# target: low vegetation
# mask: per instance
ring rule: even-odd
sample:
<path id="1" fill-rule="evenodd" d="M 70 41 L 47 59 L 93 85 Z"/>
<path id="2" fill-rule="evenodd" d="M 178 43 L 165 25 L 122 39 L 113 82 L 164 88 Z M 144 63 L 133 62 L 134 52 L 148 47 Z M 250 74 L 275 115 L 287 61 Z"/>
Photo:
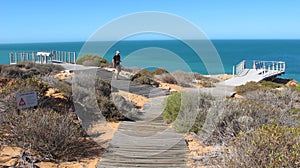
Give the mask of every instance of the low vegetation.
<path id="1" fill-rule="evenodd" d="M 300 127 L 296 128 L 277 125 L 265 125 L 258 129 L 245 133 L 240 133 L 234 141 L 232 145 L 234 149 L 228 159 L 227 157 L 225 165 L 228 167 L 300 167 L 300 143 L 299 139 L 300 135 Z"/>
<path id="2" fill-rule="evenodd" d="M 213 166 L 218 165 L 221 167 L 299 167 L 300 145 L 299 141 L 300 127 L 300 93 L 293 88 L 287 87 L 281 84 L 269 82 L 262 82 L 258 83 L 249 83 L 236 89 L 243 95 L 243 99 L 227 98 L 213 98 L 210 96 L 197 93 L 188 93 L 182 92 L 171 95 L 166 101 L 164 105 L 163 117 L 167 123 L 172 124 L 173 128 L 180 132 L 194 132 L 202 142 L 207 145 L 219 145 L 226 146 L 227 150 L 221 150 L 214 153 L 215 162 L 206 163 Z"/>
<path id="3" fill-rule="evenodd" d="M 298 84 L 298 86 L 296 88 L 297 91 L 300 91 L 300 84 Z"/>
<path id="4" fill-rule="evenodd" d="M 205 121 L 208 110 L 212 104 L 211 103 L 213 99 L 210 95 L 202 94 L 199 95 L 195 93 L 185 92 L 177 92 L 175 93 L 174 93 L 168 97 L 164 104 L 163 113 L 163 117 L 165 121 L 169 124 L 173 123 L 172 124 L 176 131 L 181 132 L 187 132 L 191 131 L 197 133 L 201 130 L 203 125 Z"/>
<path id="5" fill-rule="evenodd" d="M 131 81 L 141 84 L 153 85 L 154 86 L 158 87 L 159 85 L 159 83 L 153 79 L 152 73 L 150 71 L 146 70 L 141 70 L 139 71 L 132 76 L 131 77 Z"/>
<path id="6" fill-rule="evenodd" d="M 48 75 L 40 76 L 44 73 L 40 73 L 40 75 L 25 78 L 20 74 L 11 77 L 15 77 L 8 79 L 1 79 L 6 84 L 1 86 L 0 95 L 0 111 L 1 115 L 0 120 L 0 143 L 3 144 L 20 147 L 26 151 L 30 151 L 29 155 L 33 155 L 40 161 L 51 161 L 56 162 L 67 161 L 71 161 L 75 160 L 83 154 L 86 150 L 84 146 L 84 137 L 87 136 L 83 128 L 87 128 L 96 122 L 100 119 L 111 121 L 117 121 L 127 119 L 118 110 L 114 103 L 110 100 L 111 94 L 111 88 L 110 84 L 100 79 L 92 79 L 86 74 L 73 76 L 72 85 L 70 80 L 60 80 Z M 36 90 L 38 98 L 38 106 L 18 111 L 16 108 L 16 97 L 18 93 L 22 93 Z M 49 90 L 54 90 L 54 93 L 48 94 Z M 1 70 L 4 70 L 2 65 Z M 19 64 L 17 67 L 20 68 Z"/>
<path id="7" fill-rule="evenodd" d="M 29 62 L 24 62 L 26 63 L 19 63 L 15 65 L 2 65 L 0 69 L 0 73 L 2 78 L 12 78 L 23 79 L 30 78 L 36 76 L 47 76 L 51 74 L 55 74 L 58 73 L 64 69 L 64 68 L 58 65 L 49 64 L 45 64 L 41 65 L 42 64 L 37 64 Z"/>
<path id="8" fill-rule="evenodd" d="M 268 81 L 262 81 L 260 82 L 249 82 L 244 85 L 238 86 L 236 88 L 236 93 L 241 95 L 247 92 L 255 91 L 258 90 L 271 89 L 278 88 L 283 86 L 283 84 L 279 84 L 274 82 Z"/>
<path id="9" fill-rule="evenodd" d="M 88 66 L 95 66 L 102 67 L 107 65 L 108 63 L 106 59 L 100 56 L 93 54 L 86 54 L 88 55 L 81 56 L 77 59 L 76 63 L 81 65 Z"/>

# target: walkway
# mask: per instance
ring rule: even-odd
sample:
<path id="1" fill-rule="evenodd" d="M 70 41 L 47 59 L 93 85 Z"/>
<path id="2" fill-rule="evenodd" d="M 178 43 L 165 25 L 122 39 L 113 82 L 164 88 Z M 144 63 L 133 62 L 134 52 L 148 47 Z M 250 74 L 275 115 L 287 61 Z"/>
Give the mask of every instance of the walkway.
<path id="1" fill-rule="evenodd" d="M 78 65 L 64 64 L 60 64 L 64 67 L 69 70 L 77 71 L 86 75 L 86 76 L 90 75 L 90 80 L 95 79 L 93 76 L 99 77 L 104 80 L 110 83 L 113 88 L 113 91 L 120 90 L 142 95 L 151 99 L 144 105 L 144 108 L 139 117 L 139 120 L 134 122 L 122 121 L 110 144 L 106 152 L 103 156 L 97 167 L 104 168 L 127 167 L 186 167 L 186 155 L 188 151 L 183 134 L 177 133 L 164 122 L 162 117 L 163 105 L 165 99 L 168 91 L 147 85 L 135 84 L 128 79 L 121 76 L 119 80 L 113 80 L 113 73 L 97 67 L 86 67 Z"/>
<path id="2" fill-rule="evenodd" d="M 129 79 L 125 77 L 120 76 L 118 80 L 114 80 L 112 72 L 96 67 L 89 67 L 80 65 L 72 64 L 57 64 L 63 66 L 64 68 L 68 70 L 79 71 L 86 71 L 87 74 L 91 74 L 95 73 L 96 74 L 94 75 L 99 77 L 105 81 L 111 84 L 112 88 L 112 91 L 116 92 L 116 91 L 120 90 L 136 94 L 141 95 L 148 98 L 162 96 L 168 95 L 169 91 L 164 90 L 154 87 L 147 85 L 138 84 L 133 82 Z"/>
<path id="3" fill-rule="evenodd" d="M 182 134 L 174 131 L 165 124 L 161 115 L 163 107 L 163 103 L 166 97 L 164 95 L 163 97 L 151 98 L 150 101 L 145 104 L 141 120 L 134 122 L 122 122 L 112 141 L 109 146 L 108 151 L 103 156 L 98 166 L 99 168 L 132 167 L 186 167 L 186 160 L 187 148 Z"/>

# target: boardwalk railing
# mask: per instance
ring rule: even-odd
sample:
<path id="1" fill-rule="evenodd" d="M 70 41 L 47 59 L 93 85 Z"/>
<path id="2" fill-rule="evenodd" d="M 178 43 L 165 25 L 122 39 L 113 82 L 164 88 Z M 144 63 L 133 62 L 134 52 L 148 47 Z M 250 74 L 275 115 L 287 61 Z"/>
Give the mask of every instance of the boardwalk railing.
<path id="1" fill-rule="evenodd" d="M 31 62 L 44 64 L 56 62 L 65 63 L 69 63 L 76 64 L 76 58 L 77 60 L 76 52 L 57 51 L 51 51 L 49 52 L 12 52 L 9 54 L 10 60 L 10 64 L 16 64 L 20 62 Z"/>
<path id="2" fill-rule="evenodd" d="M 278 75 L 284 73 L 286 67 L 285 62 L 279 61 L 267 61 L 249 60 L 242 60 L 236 67 L 236 72 L 235 74 L 236 76 L 247 75 L 243 73 L 247 72 L 244 70 L 249 70 L 253 69 L 257 71 L 259 75 L 267 76 L 274 75 Z"/>

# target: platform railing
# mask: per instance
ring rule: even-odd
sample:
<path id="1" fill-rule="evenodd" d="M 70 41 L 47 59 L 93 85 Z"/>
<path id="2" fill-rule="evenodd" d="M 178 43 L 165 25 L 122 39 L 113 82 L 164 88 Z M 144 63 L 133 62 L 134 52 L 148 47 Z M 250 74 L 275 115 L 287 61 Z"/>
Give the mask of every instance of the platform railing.
<path id="1" fill-rule="evenodd" d="M 77 57 L 76 52 L 58 51 L 49 51 L 43 53 L 52 53 L 49 55 L 40 55 L 38 54 L 43 52 L 12 52 L 9 54 L 10 64 L 16 64 L 22 62 L 30 62 L 44 64 L 51 63 L 55 62 L 68 63 L 76 64 Z"/>
<path id="2" fill-rule="evenodd" d="M 281 61 L 268 61 L 250 60 L 244 60 L 237 64 L 236 67 L 236 71 L 235 75 L 237 75 L 237 76 L 241 74 L 246 70 L 244 69 L 254 69 L 261 75 L 267 76 L 269 75 L 276 74 L 280 74 L 285 72 L 286 68 L 285 62 Z"/>

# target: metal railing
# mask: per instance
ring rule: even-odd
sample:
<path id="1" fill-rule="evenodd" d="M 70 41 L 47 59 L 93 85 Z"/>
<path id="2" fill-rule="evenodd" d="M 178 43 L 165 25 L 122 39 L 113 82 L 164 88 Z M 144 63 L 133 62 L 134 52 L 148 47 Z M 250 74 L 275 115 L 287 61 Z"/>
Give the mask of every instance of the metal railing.
<path id="1" fill-rule="evenodd" d="M 51 51 L 49 52 L 11 52 L 9 55 L 10 60 L 10 64 L 16 64 L 22 62 L 31 62 L 44 64 L 51 63 L 55 62 L 68 63 L 76 64 L 76 61 L 77 57 L 76 52 L 58 51 Z M 48 55 L 42 55 L 38 53 L 52 53 Z"/>
<path id="2" fill-rule="evenodd" d="M 285 72 L 286 67 L 285 62 L 281 61 L 267 61 L 249 60 L 243 60 L 237 65 L 236 66 L 236 71 L 235 75 L 241 75 L 247 68 L 247 70 L 254 69 L 261 75 L 268 76 L 272 75 L 281 74 Z"/>

